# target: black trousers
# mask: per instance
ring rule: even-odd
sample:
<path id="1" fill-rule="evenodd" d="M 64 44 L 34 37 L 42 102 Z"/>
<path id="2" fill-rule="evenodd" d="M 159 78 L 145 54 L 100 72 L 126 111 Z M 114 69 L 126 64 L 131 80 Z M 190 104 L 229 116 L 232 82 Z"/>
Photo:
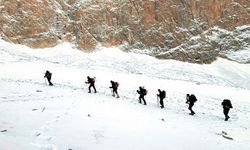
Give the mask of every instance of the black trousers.
<path id="1" fill-rule="evenodd" d="M 91 88 L 92 86 L 96 94 L 96 89 L 94 84 L 90 84 L 89 87 L 89 93 L 91 93 Z"/>
<path id="2" fill-rule="evenodd" d="M 194 103 L 189 103 L 189 107 L 188 108 L 191 112 L 191 114 L 195 114 L 195 113 L 192 109 L 192 108 L 194 105 Z"/>
<path id="3" fill-rule="evenodd" d="M 113 95 L 117 94 L 118 97 L 118 93 L 117 88 L 112 88 L 113 90 Z"/>
<path id="4" fill-rule="evenodd" d="M 50 87 L 51 86 L 53 85 L 51 81 L 51 77 L 47 77 L 47 79 L 49 83 Z"/>
<path id="5" fill-rule="evenodd" d="M 146 105 L 146 101 L 145 100 L 144 95 L 140 95 L 139 100 L 139 102 L 140 104 L 142 99 L 144 103 L 144 105 Z"/>
<path id="6" fill-rule="evenodd" d="M 226 120 L 230 117 L 228 115 L 230 108 L 223 108 L 223 112 L 225 116 L 225 120 Z"/>
<path id="7" fill-rule="evenodd" d="M 160 97 L 159 99 L 161 100 L 159 101 L 162 108 L 164 108 L 164 103 L 163 99 L 165 99 Z"/>

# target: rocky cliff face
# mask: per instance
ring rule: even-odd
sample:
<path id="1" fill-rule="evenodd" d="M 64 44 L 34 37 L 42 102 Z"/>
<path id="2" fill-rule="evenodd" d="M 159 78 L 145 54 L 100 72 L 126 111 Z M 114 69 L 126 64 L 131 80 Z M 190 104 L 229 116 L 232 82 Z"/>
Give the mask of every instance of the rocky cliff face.
<path id="1" fill-rule="evenodd" d="M 84 50 L 94 50 L 97 44 L 101 44 L 105 46 L 112 46 L 123 45 L 123 49 L 127 51 L 135 51 L 141 53 L 146 53 L 162 59 L 173 59 L 197 63 L 210 63 L 218 57 L 230 58 L 228 53 L 250 49 L 250 0 L 0 0 L 0 34 L 2 38 L 11 42 L 22 44 L 35 48 L 48 47 L 54 46 L 61 42 L 71 42 L 78 48 Z M 245 59 L 244 63 L 250 63 L 250 59 Z"/>

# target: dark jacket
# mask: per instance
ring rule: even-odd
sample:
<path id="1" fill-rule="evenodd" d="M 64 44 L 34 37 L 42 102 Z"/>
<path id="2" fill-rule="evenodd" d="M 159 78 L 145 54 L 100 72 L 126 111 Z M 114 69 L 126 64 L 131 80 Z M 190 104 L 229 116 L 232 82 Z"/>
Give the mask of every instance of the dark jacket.
<path id="1" fill-rule="evenodd" d="M 230 100 L 226 99 L 225 98 L 221 104 L 225 110 L 225 108 L 228 109 L 233 108 Z"/>
<path id="2" fill-rule="evenodd" d="M 118 82 L 110 81 L 111 83 L 111 87 L 109 88 L 117 89 L 119 85 L 119 83 Z"/>
<path id="3" fill-rule="evenodd" d="M 162 99 L 164 99 L 166 96 L 166 92 L 164 90 L 160 91 L 162 90 L 158 90 L 159 94 L 156 95 L 158 96 Z"/>
<path id="4" fill-rule="evenodd" d="M 147 94 L 147 90 L 145 88 L 139 87 L 139 90 L 137 90 L 138 94 L 142 95 L 140 96 L 145 96 Z"/>
<path id="5" fill-rule="evenodd" d="M 194 104 L 197 100 L 196 96 L 193 94 L 191 94 L 188 99 L 187 102 L 191 104 Z"/>
<path id="6" fill-rule="evenodd" d="M 51 73 L 48 71 L 47 70 L 44 77 L 49 78 L 47 79 L 51 79 L 52 73 Z"/>
<path id="7" fill-rule="evenodd" d="M 94 85 L 95 81 L 95 78 L 90 78 L 88 75 L 87 80 L 86 84 L 87 83 L 93 85 Z"/>

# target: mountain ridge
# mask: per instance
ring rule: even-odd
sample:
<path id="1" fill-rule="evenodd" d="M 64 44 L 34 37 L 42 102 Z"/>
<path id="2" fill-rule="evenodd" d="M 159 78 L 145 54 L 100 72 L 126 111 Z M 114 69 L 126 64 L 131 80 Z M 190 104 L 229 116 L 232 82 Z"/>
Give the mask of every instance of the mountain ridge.
<path id="1" fill-rule="evenodd" d="M 219 57 L 222 57 L 242 63 L 249 63 L 250 59 L 243 56 L 239 58 L 231 57 L 240 51 L 247 51 L 249 54 L 250 40 L 250 2 L 242 0 L 235 1 L 231 0 L 202 0 L 182 1 L 184 0 L 170 1 L 158 0 L 154 1 L 150 0 L 122 0 L 118 1 L 110 0 L 87 0 L 83 1 L 75 0 L 46 0 L 42 1 L 32 0 L 2 0 L 0 9 L 1 13 L 0 18 L 0 34 L 4 40 L 10 41 L 14 43 L 23 44 L 33 48 L 53 47 L 62 42 L 68 42 L 72 43 L 78 48 L 85 51 L 93 51 L 98 44 L 109 47 L 112 46 L 120 46 L 125 51 L 130 51 L 144 53 L 162 59 L 172 59 L 194 63 L 211 63 Z M 215 35 L 218 38 L 214 39 Z"/>

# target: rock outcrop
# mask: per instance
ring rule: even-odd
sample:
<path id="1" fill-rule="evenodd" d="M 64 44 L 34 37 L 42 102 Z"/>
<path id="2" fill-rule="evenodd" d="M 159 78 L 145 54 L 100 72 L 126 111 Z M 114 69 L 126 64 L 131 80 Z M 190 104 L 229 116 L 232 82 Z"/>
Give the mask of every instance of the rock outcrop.
<path id="1" fill-rule="evenodd" d="M 218 57 L 230 58 L 226 54 L 236 51 L 244 50 L 250 47 L 250 1 L 246 0 L 144 0 L 47 0 L 0 0 L 0 34 L 3 39 L 15 43 L 23 44 L 35 48 L 51 47 L 56 45 L 61 42 L 71 42 L 78 48 L 87 51 L 94 50 L 97 44 L 101 44 L 105 46 L 112 46 L 123 45 L 124 50 L 145 53 L 163 59 L 173 59 L 197 63 L 211 63 Z M 245 63 L 250 62 L 248 59 Z"/>

